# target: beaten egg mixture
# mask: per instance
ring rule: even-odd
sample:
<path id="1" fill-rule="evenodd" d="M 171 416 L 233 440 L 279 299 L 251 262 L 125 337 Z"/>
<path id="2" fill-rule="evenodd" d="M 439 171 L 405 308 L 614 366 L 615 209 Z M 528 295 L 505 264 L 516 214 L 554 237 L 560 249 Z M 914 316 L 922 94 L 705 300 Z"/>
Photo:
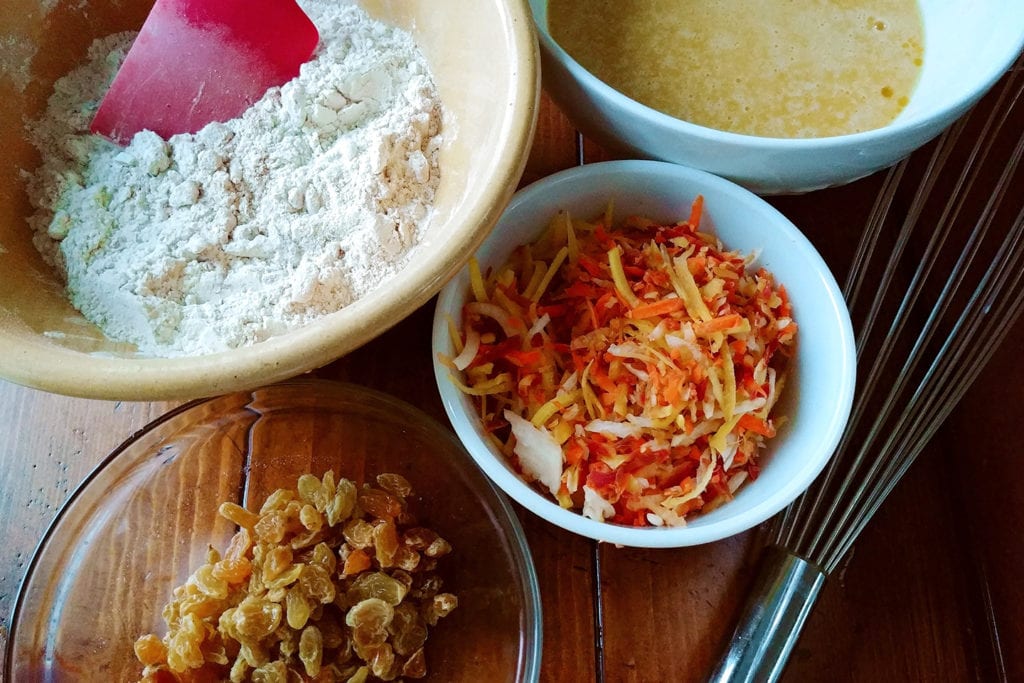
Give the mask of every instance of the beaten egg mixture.
<path id="1" fill-rule="evenodd" d="M 549 0 L 548 24 L 552 37 L 585 68 L 623 94 L 662 112 L 703 126 L 743 134 L 784 138 L 807 138 L 848 134 L 881 127 L 892 121 L 908 103 L 923 62 L 923 24 L 916 0 L 764 0 L 754 3 L 743 0 Z"/>

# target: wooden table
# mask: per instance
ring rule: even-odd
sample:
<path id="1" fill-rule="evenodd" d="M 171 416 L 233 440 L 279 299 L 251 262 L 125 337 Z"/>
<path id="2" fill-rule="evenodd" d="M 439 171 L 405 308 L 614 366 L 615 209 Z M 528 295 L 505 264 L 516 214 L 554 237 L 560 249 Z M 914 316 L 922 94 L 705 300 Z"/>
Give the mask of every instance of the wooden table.
<path id="1" fill-rule="evenodd" d="M 1017 575 L 1024 564 L 1024 468 L 1021 464 L 1020 425 L 1024 424 L 1024 365 L 1020 361 L 1024 325 L 1020 321 L 986 370 L 858 541 L 850 558 L 830 579 L 784 676 L 790 681 L 952 681 L 1024 679 L 1024 584 Z M 704 679 L 727 641 L 752 576 L 759 546 L 757 530 L 715 544 L 680 550 L 619 549 L 577 538 L 520 509 L 540 580 L 544 617 L 543 681 L 696 681 Z M 66 498 L 106 453 L 174 404 L 111 402 L 67 398 L 0 382 L 0 541 L 0 655 L 6 646 L 11 614 L 20 581 L 36 544 Z M 373 386 L 415 404 L 445 422 L 430 368 L 429 328 L 433 304 L 429 304 L 374 341 L 316 373 L 321 376 Z M 845 187 L 771 201 L 806 231 L 841 278 L 849 252 L 881 182 L 880 174 Z M 577 163 L 576 135 L 561 113 L 545 98 L 524 183 Z M 591 162 L 610 155 L 588 143 L 584 154 Z"/>

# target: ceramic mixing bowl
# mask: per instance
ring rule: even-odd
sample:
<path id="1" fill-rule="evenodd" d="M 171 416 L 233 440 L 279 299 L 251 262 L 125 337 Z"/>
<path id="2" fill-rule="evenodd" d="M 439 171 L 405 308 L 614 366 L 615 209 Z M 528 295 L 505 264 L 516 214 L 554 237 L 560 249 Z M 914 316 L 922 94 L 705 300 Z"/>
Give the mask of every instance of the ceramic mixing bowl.
<path id="1" fill-rule="evenodd" d="M 280 380 L 323 365 L 376 337 L 430 298 L 457 271 L 495 223 L 520 178 L 532 140 L 539 92 L 536 34 L 525 0 L 449 0 L 427 3 L 401 3 L 373 0 L 361 3 L 372 16 L 410 30 L 427 57 L 446 111 L 449 132 L 439 158 L 443 178 L 436 195 L 435 213 L 426 228 L 411 265 L 376 290 L 347 307 L 296 330 L 244 348 L 200 356 L 167 359 L 142 357 L 129 346 L 110 341 L 69 304 L 58 275 L 43 262 L 33 245 L 26 217 L 31 212 L 23 174 L 39 165 L 38 155 L 26 140 L 25 123 L 42 113 L 55 80 L 81 62 L 92 39 L 118 31 L 139 29 L 151 5 L 145 0 L 115 3 L 104 0 L 14 0 L 4 6 L 4 48 L 0 53 L 0 142 L 4 152 L 0 167 L 0 341 L 0 378 L 63 394 L 110 399 L 162 399 L 206 396 Z"/>

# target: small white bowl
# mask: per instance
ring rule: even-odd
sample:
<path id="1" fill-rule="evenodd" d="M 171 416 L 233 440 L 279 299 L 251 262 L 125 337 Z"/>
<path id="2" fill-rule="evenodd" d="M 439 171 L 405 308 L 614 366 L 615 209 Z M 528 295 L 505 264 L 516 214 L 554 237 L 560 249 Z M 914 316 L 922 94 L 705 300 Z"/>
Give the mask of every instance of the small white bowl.
<path id="1" fill-rule="evenodd" d="M 807 139 L 767 138 L 724 132 L 677 119 L 641 104 L 610 87 L 581 66 L 552 38 L 547 25 L 547 0 L 530 0 L 540 40 L 544 87 L 580 130 L 607 146 L 623 150 L 627 155 L 666 160 L 702 169 L 731 179 L 760 194 L 796 193 L 847 183 L 893 164 L 942 132 L 985 94 L 1020 54 L 1024 41 L 1024 3 L 1020 0 L 920 0 L 925 42 L 922 74 L 907 106 L 895 120 L 883 128 L 850 135 Z"/>
<path id="2" fill-rule="evenodd" d="M 600 214 L 611 200 L 617 216 L 636 214 L 671 222 L 687 217 L 695 195 L 704 195 L 703 229 L 717 234 L 727 249 L 760 253 L 756 263 L 770 270 L 789 293 L 799 331 L 784 395 L 776 410 L 789 418 L 763 454 L 761 476 L 741 487 L 732 501 L 693 519 L 684 527 L 637 528 L 597 521 L 565 509 L 522 479 L 486 438 L 474 402 L 450 381 L 449 370 L 437 355 L 456 356 L 448 331 L 448 317 L 461 322 L 461 311 L 470 289 L 467 267 L 441 290 L 435 313 L 432 338 L 435 376 L 444 407 L 457 434 L 477 463 L 494 482 L 517 502 L 550 522 L 580 535 L 625 546 L 676 547 L 712 542 L 747 530 L 774 515 L 806 489 L 830 459 L 848 418 L 855 386 L 855 353 L 852 326 L 840 291 L 825 262 L 804 235 L 768 203 L 738 185 L 705 172 L 662 162 L 632 160 L 589 164 L 554 174 L 519 191 L 477 254 L 481 269 L 501 266 L 516 246 L 535 240 L 560 209 L 585 219 Z"/>

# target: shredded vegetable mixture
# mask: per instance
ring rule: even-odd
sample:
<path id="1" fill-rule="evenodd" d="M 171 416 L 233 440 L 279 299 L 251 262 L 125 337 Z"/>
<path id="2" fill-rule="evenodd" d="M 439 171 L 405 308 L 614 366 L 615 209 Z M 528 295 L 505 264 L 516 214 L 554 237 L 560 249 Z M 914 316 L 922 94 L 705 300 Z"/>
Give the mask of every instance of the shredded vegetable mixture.
<path id="1" fill-rule="evenodd" d="M 558 214 L 538 242 L 518 248 L 503 268 L 482 274 L 475 260 L 470 263 L 472 294 L 462 313 L 462 325 L 449 321 L 457 355 L 447 359 L 459 389 L 474 396 L 485 428 L 520 473 L 556 498 L 561 505 L 598 520 L 636 526 L 683 526 L 687 517 L 728 500 L 743 482 L 758 475 L 758 455 L 781 421 L 771 412 L 783 388 L 785 365 L 794 348 L 797 328 L 785 290 L 767 271 L 750 267 L 754 257 L 725 251 L 713 236 L 698 231 L 704 200 L 698 196 L 687 220 L 668 226 L 633 216 L 613 226 L 611 208 L 591 223 Z"/>

